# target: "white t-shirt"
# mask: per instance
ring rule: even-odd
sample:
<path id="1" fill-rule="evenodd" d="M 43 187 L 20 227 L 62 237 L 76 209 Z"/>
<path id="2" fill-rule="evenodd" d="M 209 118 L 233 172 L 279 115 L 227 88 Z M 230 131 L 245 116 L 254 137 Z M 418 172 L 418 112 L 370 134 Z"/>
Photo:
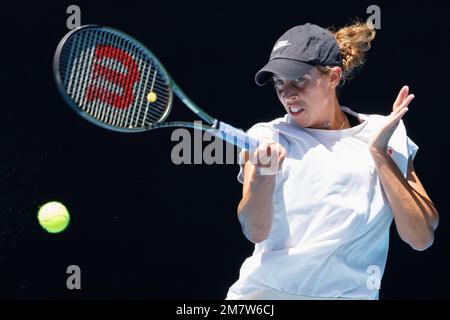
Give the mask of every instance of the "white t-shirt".
<path id="1" fill-rule="evenodd" d="M 373 133 L 385 122 L 386 116 L 357 113 L 341 105 L 343 111 L 354 115 L 365 122 L 351 128 L 340 130 L 327 130 L 298 127 L 289 114 L 268 123 L 258 123 L 249 130 L 249 134 L 260 139 L 270 137 L 284 146 L 288 154 L 276 176 L 273 200 L 273 220 L 271 232 L 266 240 L 255 245 L 254 252 L 242 265 L 239 278 L 229 289 L 226 299 L 241 299 L 259 290 L 272 289 L 289 294 L 303 296 L 329 298 L 378 299 L 378 292 L 387 257 L 390 226 L 393 218 L 391 209 L 380 181 L 372 158 L 368 149 L 368 142 Z M 401 119 L 389 142 L 389 147 L 392 151 L 391 157 L 406 178 L 408 158 L 415 156 L 418 146 L 407 136 L 404 124 Z M 243 183 L 242 165 L 237 179 Z"/>

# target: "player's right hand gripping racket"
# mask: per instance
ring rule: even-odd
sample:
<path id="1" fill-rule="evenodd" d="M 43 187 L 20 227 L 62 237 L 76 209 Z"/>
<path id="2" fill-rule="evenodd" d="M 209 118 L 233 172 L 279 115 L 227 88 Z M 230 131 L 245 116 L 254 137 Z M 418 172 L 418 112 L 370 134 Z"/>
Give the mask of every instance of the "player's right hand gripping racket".
<path id="1" fill-rule="evenodd" d="M 161 63 L 149 49 L 131 37 L 117 30 L 103 26 L 87 25 L 75 29 L 68 33 L 60 42 L 54 55 L 54 74 L 58 89 L 68 104 L 81 116 L 92 123 L 107 129 L 122 132 L 140 132 L 163 127 L 186 127 L 207 130 L 216 136 L 237 146 L 242 149 L 251 150 L 257 147 L 258 141 L 243 132 L 210 116 L 189 99 L 171 78 Z M 173 100 L 173 91 L 188 108 L 198 115 L 207 125 L 199 125 L 193 122 L 165 121 L 170 112 Z"/>

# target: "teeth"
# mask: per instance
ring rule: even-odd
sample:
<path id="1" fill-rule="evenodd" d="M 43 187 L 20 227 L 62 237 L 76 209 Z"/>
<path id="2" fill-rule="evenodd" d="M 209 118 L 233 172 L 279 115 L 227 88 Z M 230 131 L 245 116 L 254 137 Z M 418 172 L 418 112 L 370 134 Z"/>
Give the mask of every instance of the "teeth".
<path id="1" fill-rule="evenodd" d="M 296 107 L 291 106 L 290 108 L 291 112 L 295 113 L 298 112 L 304 108 Z"/>

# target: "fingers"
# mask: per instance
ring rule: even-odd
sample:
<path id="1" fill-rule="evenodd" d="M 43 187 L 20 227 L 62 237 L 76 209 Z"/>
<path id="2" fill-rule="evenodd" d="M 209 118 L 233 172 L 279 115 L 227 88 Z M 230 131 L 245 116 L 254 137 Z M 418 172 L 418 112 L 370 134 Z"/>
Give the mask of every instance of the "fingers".
<path id="1" fill-rule="evenodd" d="M 393 114 L 394 120 L 395 121 L 399 121 L 403 116 L 409 109 L 406 107 L 403 108 L 399 111 L 397 113 Z"/>
<path id="2" fill-rule="evenodd" d="M 400 121 L 400 120 L 409 109 L 408 106 L 410 103 L 415 97 L 413 94 L 411 94 L 406 97 L 398 108 L 391 113 L 391 117 L 392 117 L 394 122 Z"/>
<path id="3" fill-rule="evenodd" d="M 401 108 L 404 108 L 408 106 L 411 101 L 415 98 L 415 95 L 414 94 L 410 94 L 403 102 L 401 106 Z"/>
<path id="4" fill-rule="evenodd" d="M 403 112 L 405 108 L 407 108 L 410 103 L 415 97 L 415 95 L 413 94 L 409 94 L 398 107 L 394 110 L 393 111 L 391 114 L 396 115 L 401 112 Z"/>
<path id="5" fill-rule="evenodd" d="M 279 153 L 280 155 L 280 147 L 282 146 L 272 141 L 267 141 L 269 142 L 264 142 L 260 147 L 258 151 L 257 157 L 258 163 L 256 164 L 265 167 L 267 167 L 273 164 L 275 160 L 278 164 Z"/>
<path id="6" fill-rule="evenodd" d="M 405 85 L 406 86 L 403 86 L 399 92 L 399 93 L 394 103 L 393 111 L 395 111 L 397 107 L 401 105 L 406 96 L 408 95 L 409 91 L 409 87 Z"/>
<path id="7" fill-rule="evenodd" d="M 279 155 L 278 161 L 280 168 L 286 156 L 287 151 L 286 150 L 284 147 L 280 146 L 281 148 Z"/>
<path id="8" fill-rule="evenodd" d="M 252 159 L 252 163 L 258 168 L 264 168 L 268 169 L 264 172 L 268 172 L 268 174 L 276 174 L 281 166 L 286 156 L 286 151 L 284 147 L 278 143 L 271 141 L 265 141 L 259 145 L 257 149 L 253 152 Z"/>
<path id="9" fill-rule="evenodd" d="M 409 94 L 409 88 L 408 86 L 404 86 L 400 91 L 398 96 L 393 106 L 393 110 L 391 114 L 392 115 L 397 118 L 398 115 L 400 119 L 408 110 L 408 108 L 407 108 L 411 101 L 415 98 L 415 94 Z"/>
<path id="10" fill-rule="evenodd" d="M 263 166 L 267 166 L 269 165 L 271 160 L 272 150 L 270 146 L 270 145 L 275 143 L 271 141 L 264 141 L 264 142 L 260 144 L 254 153 L 255 165 Z"/>

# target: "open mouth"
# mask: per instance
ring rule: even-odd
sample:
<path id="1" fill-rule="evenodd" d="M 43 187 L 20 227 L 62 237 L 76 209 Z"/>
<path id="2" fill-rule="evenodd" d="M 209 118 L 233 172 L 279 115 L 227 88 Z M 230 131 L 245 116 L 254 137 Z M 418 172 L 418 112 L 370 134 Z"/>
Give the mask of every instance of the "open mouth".
<path id="1" fill-rule="evenodd" d="M 303 114 L 304 109 L 302 107 L 298 106 L 290 106 L 288 107 L 291 114 L 295 116 L 300 115 L 302 112 Z"/>

